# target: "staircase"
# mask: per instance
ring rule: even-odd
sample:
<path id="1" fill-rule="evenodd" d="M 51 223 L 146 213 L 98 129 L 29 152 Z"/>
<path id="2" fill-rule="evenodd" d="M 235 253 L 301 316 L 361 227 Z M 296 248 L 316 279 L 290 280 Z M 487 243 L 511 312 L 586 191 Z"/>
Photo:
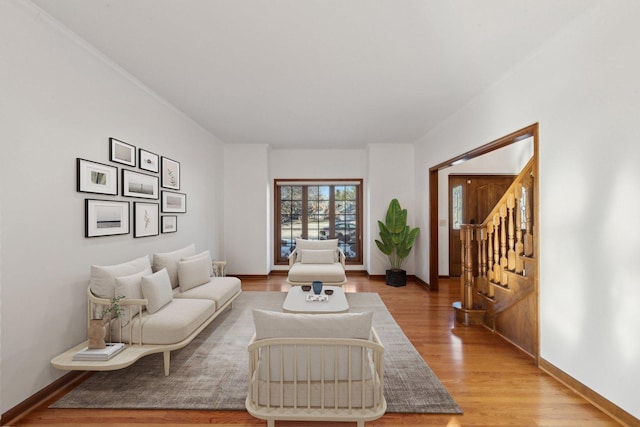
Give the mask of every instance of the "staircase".
<path id="1" fill-rule="evenodd" d="M 461 226 L 461 235 L 463 270 L 461 277 L 461 301 L 453 303 L 457 322 L 467 325 L 484 325 L 537 359 L 538 353 L 538 318 L 537 261 L 535 257 L 534 219 L 534 172 L 535 158 L 532 158 L 523 169 L 482 224 L 470 224 Z"/>

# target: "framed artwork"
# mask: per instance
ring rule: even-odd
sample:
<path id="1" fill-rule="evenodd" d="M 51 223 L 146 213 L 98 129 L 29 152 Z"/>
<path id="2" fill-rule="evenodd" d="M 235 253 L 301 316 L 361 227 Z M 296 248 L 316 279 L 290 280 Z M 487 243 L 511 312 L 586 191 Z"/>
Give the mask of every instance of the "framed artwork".
<path id="1" fill-rule="evenodd" d="M 110 138 L 110 161 L 124 164 L 129 166 L 136 167 L 136 147 L 114 138 Z"/>
<path id="2" fill-rule="evenodd" d="M 186 213 L 186 194 L 182 193 L 173 192 L 167 191 L 162 191 L 162 195 L 161 208 L 163 213 Z"/>
<path id="3" fill-rule="evenodd" d="M 107 165 L 83 159 L 77 157 L 77 191 L 81 192 L 111 195 L 118 195 L 118 167 Z"/>
<path id="4" fill-rule="evenodd" d="M 129 234 L 129 202 L 120 201 L 85 199 L 85 237 L 96 237 Z"/>
<path id="5" fill-rule="evenodd" d="M 159 199 L 159 194 L 158 177 L 129 170 L 123 168 L 122 173 L 122 195 L 128 197 L 132 197 L 152 199 Z"/>
<path id="6" fill-rule="evenodd" d="M 162 216 L 161 219 L 161 232 L 164 233 L 173 233 L 177 231 L 177 216 Z"/>
<path id="7" fill-rule="evenodd" d="M 159 205 L 156 203 L 138 202 L 134 202 L 134 238 L 153 236 L 159 235 Z"/>
<path id="8" fill-rule="evenodd" d="M 160 172 L 159 171 L 159 156 L 156 154 L 140 148 L 138 152 L 138 164 L 140 169 L 156 173 Z"/>
<path id="9" fill-rule="evenodd" d="M 180 163 L 176 161 L 163 156 L 161 159 L 161 187 L 177 190 L 181 189 L 180 188 Z"/>

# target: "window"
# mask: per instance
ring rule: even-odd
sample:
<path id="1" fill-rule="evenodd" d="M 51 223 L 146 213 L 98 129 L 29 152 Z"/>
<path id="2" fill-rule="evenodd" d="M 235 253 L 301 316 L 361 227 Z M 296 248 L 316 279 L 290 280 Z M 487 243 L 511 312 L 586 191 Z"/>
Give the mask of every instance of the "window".
<path id="1" fill-rule="evenodd" d="M 454 230 L 460 230 L 460 226 L 464 223 L 463 206 L 464 202 L 463 195 L 463 185 L 457 185 L 452 188 L 452 198 L 451 196 L 452 204 L 452 225 Z"/>
<path id="2" fill-rule="evenodd" d="M 361 264 L 363 259 L 362 252 L 362 180 L 348 180 L 275 180 L 275 210 L 274 239 L 276 243 L 275 252 L 275 264 L 284 264 L 288 263 L 288 257 L 295 247 L 295 238 L 302 238 L 314 240 L 339 239 L 339 247 L 345 253 L 347 264 Z"/>

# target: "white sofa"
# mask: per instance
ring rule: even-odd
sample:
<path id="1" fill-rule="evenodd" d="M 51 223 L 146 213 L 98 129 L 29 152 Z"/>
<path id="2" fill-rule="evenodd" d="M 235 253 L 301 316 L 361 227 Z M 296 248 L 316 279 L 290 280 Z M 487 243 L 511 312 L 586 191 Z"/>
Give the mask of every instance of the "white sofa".
<path id="1" fill-rule="evenodd" d="M 381 417 L 386 412 L 386 401 L 383 393 L 384 381 L 384 349 L 372 325 L 372 313 L 316 314 L 294 314 L 254 310 L 255 334 L 248 347 L 249 355 L 249 383 L 246 407 L 249 413 L 258 418 L 267 420 L 268 427 L 274 427 L 276 420 L 335 421 L 352 421 L 363 427 L 365 422 Z"/>
<path id="2" fill-rule="evenodd" d="M 289 270 L 287 278 L 287 282 L 292 285 L 300 285 L 311 284 L 312 281 L 321 281 L 326 285 L 337 286 L 341 286 L 347 282 L 345 268 L 345 255 L 342 250 L 338 247 L 338 239 L 322 240 L 316 240 L 296 239 L 296 246 L 288 258 L 289 262 Z"/>
<path id="3" fill-rule="evenodd" d="M 111 322 L 111 341 L 122 342 L 135 347 L 137 358 L 149 354 L 162 352 L 164 356 L 164 373 L 169 376 L 170 351 L 184 347 L 189 343 L 241 294 L 241 281 L 234 277 L 212 277 L 212 265 L 208 250 L 197 254 L 194 244 L 172 252 L 153 254 L 153 265 L 146 256 L 121 264 L 109 266 L 92 266 L 88 293 L 88 319 L 99 317 L 106 305 L 116 296 L 125 297 L 118 302 L 125 310 L 120 319 Z"/>

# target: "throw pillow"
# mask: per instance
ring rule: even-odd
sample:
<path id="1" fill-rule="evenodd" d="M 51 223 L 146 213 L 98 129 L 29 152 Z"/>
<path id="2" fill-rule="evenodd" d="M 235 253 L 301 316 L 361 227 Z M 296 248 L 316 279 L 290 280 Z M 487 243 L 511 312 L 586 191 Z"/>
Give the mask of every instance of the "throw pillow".
<path id="1" fill-rule="evenodd" d="M 141 280 L 141 288 L 144 298 L 148 300 L 147 311 L 151 314 L 153 314 L 172 301 L 173 297 L 173 293 L 169 276 L 165 268 L 148 276 L 143 276 Z"/>
<path id="2" fill-rule="evenodd" d="M 115 296 L 121 296 L 127 299 L 142 299 L 143 297 L 141 286 L 141 281 L 143 276 L 151 275 L 153 273 L 150 267 L 143 271 L 131 275 L 115 278 Z M 122 305 L 123 312 L 121 318 L 122 326 L 126 326 L 129 322 L 130 317 L 134 317 L 140 310 L 140 306 L 136 305 Z"/>
<path id="3" fill-rule="evenodd" d="M 211 262 L 209 256 L 178 262 L 178 275 L 180 291 L 184 292 L 195 287 L 210 282 Z"/>
<path id="4" fill-rule="evenodd" d="M 214 276 L 213 266 L 211 256 L 209 250 L 207 250 L 191 256 L 182 257 L 182 261 L 186 261 L 198 258 L 203 257 L 207 258 L 209 262 L 210 272 L 210 277 Z"/>
<path id="5" fill-rule="evenodd" d="M 330 264 L 334 263 L 334 258 L 335 250 L 320 250 L 303 249 L 301 252 L 301 262 L 304 264 Z"/>
<path id="6" fill-rule="evenodd" d="M 178 262 L 184 257 L 190 256 L 195 254 L 195 245 L 191 243 L 191 245 L 175 251 L 163 253 L 154 253 L 153 258 L 153 271 L 156 272 L 166 268 L 171 284 L 173 288 L 179 286 L 179 281 L 177 273 Z"/>
<path id="7" fill-rule="evenodd" d="M 109 299 L 115 297 L 115 278 L 125 276 L 144 271 L 151 266 L 147 255 L 128 262 L 120 264 L 108 266 L 102 266 L 92 265 L 90 271 L 90 277 L 89 284 L 91 292 L 97 297 Z"/>

